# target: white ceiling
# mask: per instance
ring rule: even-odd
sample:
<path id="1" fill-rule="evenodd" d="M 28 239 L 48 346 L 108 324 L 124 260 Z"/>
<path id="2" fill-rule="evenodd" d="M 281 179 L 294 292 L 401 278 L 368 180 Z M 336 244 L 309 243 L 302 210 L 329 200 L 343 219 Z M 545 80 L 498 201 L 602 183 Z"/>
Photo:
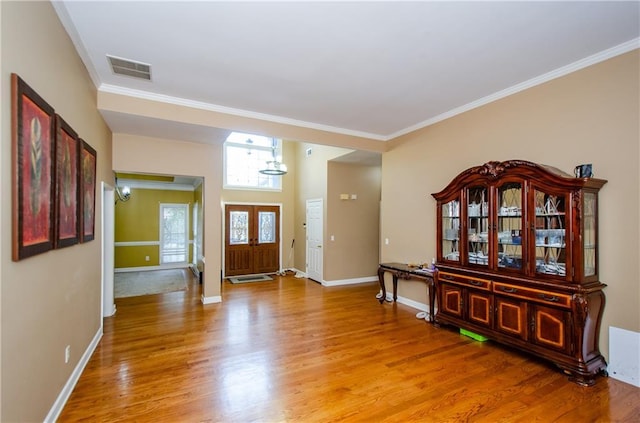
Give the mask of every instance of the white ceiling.
<path id="1" fill-rule="evenodd" d="M 640 1 L 627 2 L 359 2 L 87 1 L 58 1 L 52 2 L 97 87 L 102 91 L 157 95 L 224 109 L 240 115 L 287 122 L 315 128 L 385 140 L 544 81 L 638 47 L 640 32 Z M 179 133 L 183 139 L 199 140 L 210 137 L 223 137 L 228 131 L 191 126 L 112 112 L 103 114 L 112 131 L 157 136 Z M 113 74 L 106 58 L 106 54 L 151 64 L 151 82 Z"/>

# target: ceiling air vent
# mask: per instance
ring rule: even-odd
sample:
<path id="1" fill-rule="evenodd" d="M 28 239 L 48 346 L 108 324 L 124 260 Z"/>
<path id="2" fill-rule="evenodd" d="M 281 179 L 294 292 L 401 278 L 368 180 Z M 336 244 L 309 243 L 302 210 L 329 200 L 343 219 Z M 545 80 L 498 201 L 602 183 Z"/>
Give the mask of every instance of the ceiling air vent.
<path id="1" fill-rule="evenodd" d="M 146 80 L 151 80 L 150 69 L 150 65 L 143 63 L 115 57 L 107 55 L 107 57 L 111 66 L 112 70 L 115 74 L 128 76 Z"/>

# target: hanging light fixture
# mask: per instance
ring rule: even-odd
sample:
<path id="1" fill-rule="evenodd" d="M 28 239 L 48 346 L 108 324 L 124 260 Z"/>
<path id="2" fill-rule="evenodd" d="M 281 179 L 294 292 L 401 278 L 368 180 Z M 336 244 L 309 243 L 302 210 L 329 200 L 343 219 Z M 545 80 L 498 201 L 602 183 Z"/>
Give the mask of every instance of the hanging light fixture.
<path id="1" fill-rule="evenodd" d="M 273 160 L 267 161 L 265 167 L 259 170 L 259 173 L 267 175 L 283 175 L 287 173 L 287 166 L 276 159 L 276 147 L 277 143 L 276 139 L 272 139 L 272 154 Z"/>

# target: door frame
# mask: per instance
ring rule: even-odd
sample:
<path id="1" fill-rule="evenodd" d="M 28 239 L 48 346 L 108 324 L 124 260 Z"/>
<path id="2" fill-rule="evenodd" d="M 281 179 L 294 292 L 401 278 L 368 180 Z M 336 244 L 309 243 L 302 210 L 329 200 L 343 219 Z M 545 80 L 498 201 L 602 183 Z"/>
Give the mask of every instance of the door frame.
<path id="1" fill-rule="evenodd" d="M 115 192 L 113 187 L 102 181 L 102 221 L 101 225 L 102 247 L 101 283 L 102 287 L 101 310 L 101 322 L 103 317 L 113 316 L 116 312 L 116 307 L 114 299 L 114 265 L 115 253 L 114 249 L 115 245 Z"/>
<path id="2" fill-rule="evenodd" d="M 226 202 L 221 202 L 222 228 L 221 247 L 222 255 L 221 259 L 222 271 L 222 279 L 226 278 L 226 264 L 225 260 L 226 254 L 226 247 L 225 243 L 226 237 L 226 206 L 230 205 L 253 206 L 274 206 L 279 208 L 279 261 L 278 265 L 279 271 L 282 271 L 282 253 L 283 239 L 282 235 L 283 227 L 283 207 L 282 203 L 272 203 L 250 202 L 236 202 L 232 201 Z"/>

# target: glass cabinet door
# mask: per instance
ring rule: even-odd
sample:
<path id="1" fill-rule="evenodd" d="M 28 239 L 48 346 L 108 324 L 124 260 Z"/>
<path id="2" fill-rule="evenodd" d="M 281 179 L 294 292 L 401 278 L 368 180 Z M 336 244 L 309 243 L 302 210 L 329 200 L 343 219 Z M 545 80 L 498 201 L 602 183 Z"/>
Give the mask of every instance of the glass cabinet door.
<path id="1" fill-rule="evenodd" d="M 467 259 L 469 264 L 474 264 L 484 266 L 488 266 L 489 262 L 489 220 L 488 191 L 486 186 L 475 186 L 467 189 L 466 197 L 467 207 L 467 229 L 468 233 L 467 240 Z"/>
<path id="2" fill-rule="evenodd" d="M 444 260 L 460 262 L 459 246 L 460 238 L 460 203 L 459 199 L 455 199 L 448 202 L 443 203 L 441 207 L 441 212 L 442 220 L 441 224 L 442 230 L 442 238 L 441 242 L 442 256 Z"/>
<path id="3" fill-rule="evenodd" d="M 497 201 L 496 206 L 497 210 L 497 264 L 498 268 L 506 269 L 521 270 L 523 267 L 523 250 L 522 246 L 523 228 L 523 183 L 519 181 L 517 182 L 506 182 L 497 187 Z"/>
<path id="4" fill-rule="evenodd" d="M 566 213 L 568 202 L 566 196 L 549 193 L 536 188 L 534 192 L 535 220 L 535 268 L 536 274 L 566 276 L 567 256 L 567 246 L 566 242 L 567 228 Z"/>
<path id="5" fill-rule="evenodd" d="M 590 192 L 584 192 L 583 215 L 583 271 L 585 277 L 596 275 L 596 264 L 597 250 L 596 252 L 597 238 L 596 215 L 597 197 L 596 193 Z"/>

